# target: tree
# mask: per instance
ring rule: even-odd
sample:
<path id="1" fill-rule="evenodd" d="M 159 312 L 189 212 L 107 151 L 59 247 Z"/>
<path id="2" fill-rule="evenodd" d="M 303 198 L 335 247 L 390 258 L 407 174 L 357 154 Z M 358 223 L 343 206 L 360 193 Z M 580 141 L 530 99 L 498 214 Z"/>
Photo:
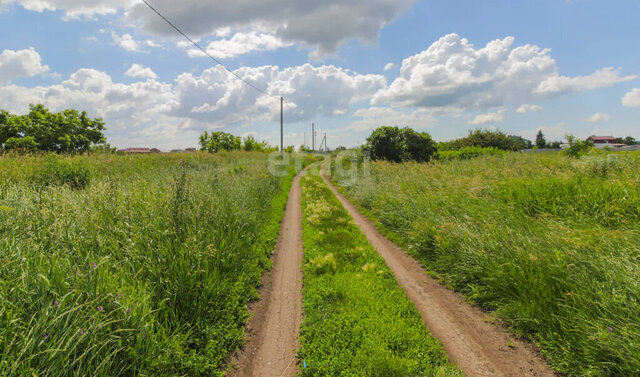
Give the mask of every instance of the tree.
<path id="1" fill-rule="evenodd" d="M 520 137 L 506 134 L 500 131 L 496 131 L 477 129 L 469 132 L 468 136 L 447 142 L 438 143 L 438 150 L 458 150 L 462 148 L 473 147 L 481 147 L 486 148 L 491 147 L 503 150 L 512 151 L 518 151 L 526 148 L 529 141 Z"/>
<path id="2" fill-rule="evenodd" d="M 624 144 L 628 145 L 632 145 L 636 144 L 636 142 L 634 138 L 630 136 L 628 136 L 624 138 Z"/>
<path id="3" fill-rule="evenodd" d="M 244 144 L 242 138 L 225 132 L 219 131 L 210 133 L 205 131 L 200 137 L 199 141 L 202 151 L 207 151 L 211 153 L 215 153 L 221 151 L 236 151 L 240 150 L 249 151 L 258 151 L 269 152 L 275 150 L 265 141 L 259 142 L 252 136 L 247 136 L 244 140 Z"/>
<path id="4" fill-rule="evenodd" d="M 578 158 L 585 153 L 591 149 L 595 144 L 591 141 L 585 140 L 581 140 L 570 134 L 565 136 L 570 147 L 564 150 L 564 153 L 571 157 Z"/>
<path id="5" fill-rule="evenodd" d="M 80 153 L 89 151 L 93 145 L 104 144 L 106 140 L 102 132 L 104 128 L 104 122 L 99 118 L 92 119 L 88 117 L 86 112 L 79 112 L 75 110 L 67 110 L 57 113 L 50 112 L 44 105 L 30 105 L 30 110 L 28 114 L 23 116 L 13 115 L 5 111 L 0 111 L 0 146 L 5 150 L 13 149 L 28 150 L 36 150 L 59 153 Z"/>
<path id="6" fill-rule="evenodd" d="M 536 136 L 536 138 L 535 145 L 539 148 L 541 149 L 546 147 L 547 145 L 546 139 L 545 138 L 541 130 L 539 130 Z"/>
<path id="7" fill-rule="evenodd" d="M 410 128 L 402 128 L 385 126 L 377 129 L 369 136 L 363 149 L 370 153 L 371 159 L 376 160 L 385 160 L 393 162 L 403 162 L 412 160 L 419 162 L 429 162 L 436 152 L 435 144 L 428 133 L 419 133 Z"/>

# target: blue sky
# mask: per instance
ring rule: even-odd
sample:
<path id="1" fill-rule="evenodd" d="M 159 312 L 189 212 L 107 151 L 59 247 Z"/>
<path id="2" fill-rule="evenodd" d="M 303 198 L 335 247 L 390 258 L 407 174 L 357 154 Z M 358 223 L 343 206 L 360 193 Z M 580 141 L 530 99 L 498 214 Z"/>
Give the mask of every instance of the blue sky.
<path id="1" fill-rule="evenodd" d="M 352 146 L 364 141 L 373 128 L 384 125 L 409 126 L 430 133 L 437 141 L 463 136 L 472 128 L 491 128 L 531 138 L 540 129 L 553 141 L 568 133 L 583 137 L 593 134 L 640 137 L 640 3 L 620 0 L 451 1 L 377 0 L 332 1 L 288 0 L 186 1 L 150 0 L 151 4 L 242 77 L 268 92 L 266 96 L 250 88 L 198 52 L 138 0 L 104 0 L 91 2 L 72 0 L 0 0 L 0 107 L 19 114 L 28 111 L 28 103 L 43 103 L 55 110 L 78 108 L 106 119 L 108 141 L 117 147 L 138 146 L 158 147 L 165 150 L 194 146 L 203 130 L 219 130 L 266 139 L 275 144 L 279 139 L 279 95 L 287 98 L 285 144 L 290 145 L 310 144 L 310 123 L 315 122 L 321 134 L 326 132 L 329 146 Z"/>

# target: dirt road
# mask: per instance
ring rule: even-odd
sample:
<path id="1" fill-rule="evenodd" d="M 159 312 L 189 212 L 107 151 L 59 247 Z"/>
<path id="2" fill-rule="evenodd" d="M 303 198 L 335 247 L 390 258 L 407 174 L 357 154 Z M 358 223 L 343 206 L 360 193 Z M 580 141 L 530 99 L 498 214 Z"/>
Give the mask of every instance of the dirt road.
<path id="1" fill-rule="evenodd" d="M 486 315 L 466 302 L 462 296 L 444 287 L 428 275 L 418 263 L 397 246 L 380 234 L 375 225 L 339 192 L 323 174 L 324 180 L 351 215 L 368 240 L 385 260 L 399 284 L 421 313 L 425 324 L 434 336 L 442 342 L 449 357 L 469 376 L 554 376 L 554 373 L 537 353 L 531 344 L 517 340 L 508 331 L 485 321 Z"/>
<path id="2" fill-rule="evenodd" d="M 247 327 L 248 340 L 243 349 L 231 363 L 238 367 L 228 375 L 238 377 L 247 377 L 254 376 L 267 377 L 294 376 L 297 370 L 295 352 L 298 347 L 298 335 L 302 314 L 302 224 L 300 174 L 293 181 L 281 227 L 276 249 L 272 258 L 273 268 L 263 279 L 263 285 L 260 290 L 261 298 L 252 309 L 254 313 Z"/>

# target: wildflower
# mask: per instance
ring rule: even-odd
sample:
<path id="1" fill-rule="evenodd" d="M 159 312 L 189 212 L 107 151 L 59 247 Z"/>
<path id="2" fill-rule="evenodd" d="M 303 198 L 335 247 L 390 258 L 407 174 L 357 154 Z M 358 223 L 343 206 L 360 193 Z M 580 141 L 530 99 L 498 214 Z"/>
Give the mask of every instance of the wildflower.
<path id="1" fill-rule="evenodd" d="M 59 308 L 59 304 L 58 300 L 55 300 L 54 303 L 55 307 L 58 308 Z"/>
<path id="2" fill-rule="evenodd" d="M 613 332 L 613 328 L 611 327 L 609 327 L 608 331 L 609 329 L 609 333 L 612 333 Z"/>
<path id="3" fill-rule="evenodd" d="M 95 262 L 93 262 L 93 265 L 94 269 L 97 268 L 97 263 Z"/>
<path id="4" fill-rule="evenodd" d="M 126 312 L 129 313 L 133 310 L 129 307 L 127 307 Z"/>
<path id="5" fill-rule="evenodd" d="M 101 324 L 98 325 L 100 329 L 104 326 Z"/>
<path id="6" fill-rule="evenodd" d="M 103 307 L 102 306 L 98 306 L 97 309 L 99 311 L 103 311 Z"/>
<path id="7" fill-rule="evenodd" d="M 82 328 L 79 328 L 79 331 L 80 335 L 84 335 L 84 332 Z"/>
<path id="8" fill-rule="evenodd" d="M 48 338 L 48 334 L 46 333 L 44 333 L 43 338 L 46 340 Z"/>

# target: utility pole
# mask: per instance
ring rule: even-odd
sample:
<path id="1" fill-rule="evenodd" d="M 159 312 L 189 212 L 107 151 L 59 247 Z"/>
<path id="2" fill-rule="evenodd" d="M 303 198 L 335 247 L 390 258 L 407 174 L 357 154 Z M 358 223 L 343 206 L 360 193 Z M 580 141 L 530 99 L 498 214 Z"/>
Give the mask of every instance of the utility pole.
<path id="1" fill-rule="evenodd" d="M 315 127 L 313 122 L 312 125 L 312 152 L 315 152 Z"/>
<path id="2" fill-rule="evenodd" d="M 280 126 L 281 124 L 280 131 L 281 131 L 280 144 L 281 157 L 283 157 L 284 150 L 283 147 L 283 120 L 284 122 L 283 113 L 283 102 L 284 100 L 282 96 L 281 99 L 281 119 Z"/>

